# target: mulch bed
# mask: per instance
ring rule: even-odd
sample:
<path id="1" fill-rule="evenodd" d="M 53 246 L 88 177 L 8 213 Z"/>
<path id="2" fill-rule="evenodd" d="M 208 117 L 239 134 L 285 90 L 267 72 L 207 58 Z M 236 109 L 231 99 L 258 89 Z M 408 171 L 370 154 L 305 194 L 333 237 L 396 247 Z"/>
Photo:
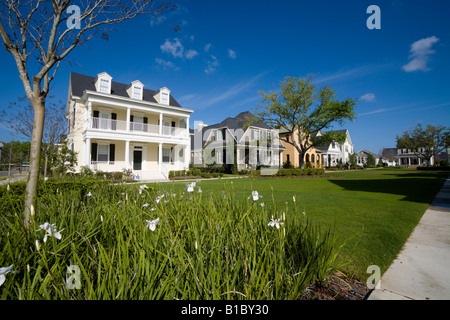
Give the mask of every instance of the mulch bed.
<path id="1" fill-rule="evenodd" d="M 370 290 L 365 283 L 362 282 L 339 273 L 333 273 L 327 284 L 321 287 L 316 285 L 312 285 L 308 287 L 305 293 L 301 296 L 300 300 L 364 300 L 367 296 Z"/>

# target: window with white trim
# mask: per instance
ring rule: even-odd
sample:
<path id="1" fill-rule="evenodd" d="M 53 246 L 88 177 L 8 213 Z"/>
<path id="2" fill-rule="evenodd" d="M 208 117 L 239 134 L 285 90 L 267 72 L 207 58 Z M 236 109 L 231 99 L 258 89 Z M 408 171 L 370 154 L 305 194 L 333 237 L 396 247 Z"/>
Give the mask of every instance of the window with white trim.
<path id="1" fill-rule="evenodd" d="M 109 160 L 109 145 L 107 145 L 99 144 L 97 150 L 97 161 L 100 162 L 108 162 Z"/>
<path id="2" fill-rule="evenodd" d="M 101 78 L 100 81 L 99 91 L 105 93 L 110 93 L 110 80 Z"/>
<path id="3" fill-rule="evenodd" d="M 166 92 L 161 92 L 160 95 L 160 103 L 163 104 L 168 105 L 169 103 L 169 94 Z"/>
<path id="4" fill-rule="evenodd" d="M 133 96 L 131 96 L 135 99 L 143 100 L 142 99 L 142 94 L 143 90 L 142 87 L 138 86 L 133 86 Z"/>

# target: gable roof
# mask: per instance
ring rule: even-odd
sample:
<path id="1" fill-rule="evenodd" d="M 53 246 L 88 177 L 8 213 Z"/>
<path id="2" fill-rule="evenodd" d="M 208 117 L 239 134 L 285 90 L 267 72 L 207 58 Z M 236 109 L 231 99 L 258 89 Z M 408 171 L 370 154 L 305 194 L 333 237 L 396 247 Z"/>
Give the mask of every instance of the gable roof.
<path id="1" fill-rule="evenodd" d="M 239 114 L 233 118 L 229 117 L 219 123 L 206 127 L 204 128 L 221 128 L 226 127 L 226 128 L 235 130 L 238 129 L 243 129 L 244 131 L 250 126 L 257 127 L 265 129 L 273 129 L 265 123 L 259 121 L 255 115 L 248 111 L 246 111 Z"/>
<path id="2" fill-rule="evenodd" d="M 367 150 L 361 150 L 357 152 L 358 155 L 365 154 L 369 155 L 370 153 L 373 157 L 374 155 L 374 158 L 381 158 L 383 157 L 379 155 L 374 153 Z"/>
<path id="3" fill-rule="evenodd" d="M 73 72 L 71 72 L 70 77 L 71 91 L 73 96 L 77 96 L 79 97 L 83 96 L 85 90 L 96 91 L 95 83 L 96 81 L 96 77 L 81 74 Z M 131 84 L 125 84 L 113 81 L 111 83 L 111 94 L 114 95 L 123 97 L 130 98 L 127 91 Z M 143 101 L 145 101 L 158 104 L 158 103 L 154 97 L 159 91 L 150 90 L 143 88 Z M 181 107 L 181 105 L 170 94 L 170 99 L 169 106 Z"/>

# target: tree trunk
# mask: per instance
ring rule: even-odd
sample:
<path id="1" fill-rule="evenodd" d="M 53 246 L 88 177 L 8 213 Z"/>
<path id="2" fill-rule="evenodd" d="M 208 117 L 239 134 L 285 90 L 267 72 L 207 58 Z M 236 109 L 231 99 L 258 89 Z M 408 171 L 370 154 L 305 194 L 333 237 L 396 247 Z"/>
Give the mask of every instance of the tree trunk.
<path id="1" fill-rule="evenodd" d="M 35 211 L 36 207 L 37 190 L 38 184 L 40 164 L 40 154 L 44 123 L 45 111 L 45 100 L 38 97 L 31 100 L 34 110 L 33 132 L 32 135 L 30 155 L 30 170 L 25 193 L 24 218 L 24 224 L 27 229 L 30 229 L 32 221 L 31 220 L 31 214 Z M 38 95 L 40 93 L 34 93 Z"/>
<path id="2" fill-rule="evenodd" d="M 47 174 L 48 158 L 48 153 L 46 150 L 44 157 L 45 157 L 44 166 L 44 179 L 46 178 Z"/>
<path id="3" fill-rule="evenodd" d="M 304 153 L 303 151 L 299 151 L 299 167 L 300 169 L 304 169 L 305 164 L 304 161 Z"/>

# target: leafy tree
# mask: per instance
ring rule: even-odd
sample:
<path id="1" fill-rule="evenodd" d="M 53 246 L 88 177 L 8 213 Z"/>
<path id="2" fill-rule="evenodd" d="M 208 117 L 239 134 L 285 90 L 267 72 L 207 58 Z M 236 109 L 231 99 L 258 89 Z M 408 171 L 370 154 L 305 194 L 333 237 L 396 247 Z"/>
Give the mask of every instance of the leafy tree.
<path id="1" fill-rule="evenodd" d="M 357 166 L 357 157 L 355 153 L 351 153 L 349 156 L 349 164 L 351 168 L 356 168 Z"/>
<path id="2" fill-rule="evenodd" d="M 403 148 L 412 150 L 415 155 L 426 160 L 427 166 L 430 165 L 431 158 L 445 150 L 450 144 L 450 128 L 440 125 L 428 125 L 424 128 L 420 123 L 408 131 L 406 131 L 400 136 L 396 136 L 397 144 L 397 148 Z"/>
<path id="3" fill-rule="evenodd" d="M 4 170 L 8 170 L 10 172 L 13 166 L 18 167 L 21 172 L 22 166 L 23 162 L 29 162 L 30 142 L 26 141 L 25 142 L 15 141 L 11 141 L 7 143 L 3 143 L 2 151 L 1 166 Z"/>
<path id="4" fill-rule="evenodd" d="M 46 99 L 50 92 L 52 81 L 55 77 L 60 64 L 77 47 L 96 37 L 107 39 L 106 27 L 144 15 L 156 17 L 163 12 L 177 7 L 167 3 L 156 4 L 156 0 L 90 0 L 82 1 L 60 0 L 37 0 L 33 1 L 13 0 L 2 0 L 0 4 L 0 34 L 5 48 L 12 56 L 15 63 L 27 97 L 33 107 L 34 114 L 30 156 L 30 172 L 25 193 L 24 216 L 24 224 L 27 229 L 31 230 L 31 223 L 30 214 L 32 206 L 36 208 L 37 187 L 39 174 L 41 145 L 43 133 L 46 108 Z"/>
<path id="5" fill-rule="evenodd" d="M 375 157 L 371 154 L 369 153 L 367 157 L 367 164 L 366 162 L 367 166 L 371 167 L 374 166 L 375 166 L 375 161 L 376 163 Z"/>
<path id="6" fill-rule="evenodd" d="M 308 150 L 315 146 L 331 143 L 333 140 L 342 144 L 345 140 L 345 133 L 341 131 L 326 131 L 336 124 L 342 125 L 345 120 L 353 121 L 356 117 L 354 110 L 357 101 L 348 97 L 343 100 L 339 100 L 334 90 L 330 87 L 326 86 L 319 88 L 314 85 L 312 77 L 304 78 L 286 77 L 282 83 L 280 92 L 260 92 L 263 98 L 263 102 L 255 113 L 260 120 L 273 127 L 285 129 L 288 133 L 286 137 L 279 139 L 287 143 L 293 145 L 299 154 L 299 163 L 301 168 L 304 168 L 304 156 Z"/>
<path id="7" fill-rule="evenodd" d="M 65 175 L 69 171 L 73 171 L 77 163 L 77 153 L 67 147 L 67 141 L 63 141 L 58 147 L 57 152 L 53 153 L 51 159 L 51 165 L 52 171 L 59 175 Z"/>

